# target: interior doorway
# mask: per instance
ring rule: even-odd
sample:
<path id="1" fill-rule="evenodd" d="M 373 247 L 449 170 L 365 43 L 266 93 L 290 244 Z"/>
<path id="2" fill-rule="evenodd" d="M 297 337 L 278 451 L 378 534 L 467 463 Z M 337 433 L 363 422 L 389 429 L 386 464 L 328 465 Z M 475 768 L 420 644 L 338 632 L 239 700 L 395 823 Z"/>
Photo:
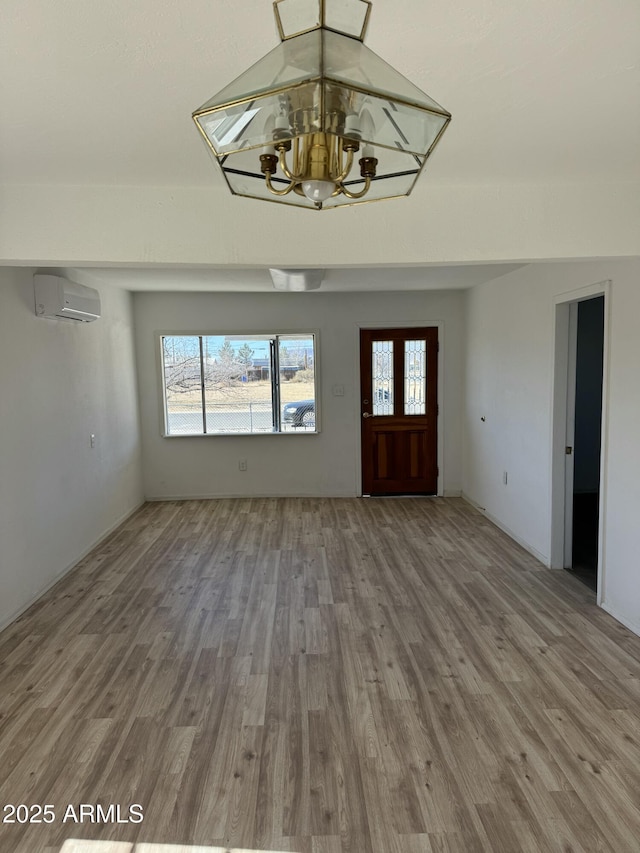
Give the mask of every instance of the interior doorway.
<path id="1" fill-rule="evenodd" d="M 600 293 L 590 288 L 581 298 L 567 299 L 556 306 L 556 346 L 554 420 L 554 478 L 552 565 L 568 570 L 597 593 L 599 602 L 602 597 L 601 534 L 603 449 L 603 414 L 605 385 L 607 288 L 600 285 Z"/>
<path id="2" fill-rule="evenodd" d="M 571 529 L 567 534 L 567 558 L 565 566 L 595 591 L 597 582 L 600 483 L 603 368 L 604 354 L 604 295 L 573 304 L 571 308 L 576 315 L 573 445 L 573 475 L 567 500 L 571 503 Z"/>

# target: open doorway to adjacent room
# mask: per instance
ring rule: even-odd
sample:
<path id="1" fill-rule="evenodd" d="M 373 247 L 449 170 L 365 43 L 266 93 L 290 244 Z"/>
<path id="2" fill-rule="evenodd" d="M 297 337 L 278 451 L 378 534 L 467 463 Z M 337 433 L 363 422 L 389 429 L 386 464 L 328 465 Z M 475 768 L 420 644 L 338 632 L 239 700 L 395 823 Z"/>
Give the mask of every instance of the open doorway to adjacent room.
<path id="1" fill-rule="evenodd" d="M 552 566 L 565 568 L 596 592 L 600 601 L 602 596 L 601 569 L 601 510 L 603 503 L 602 487 L 603 409 L 605 378 L 606 290 L 556 305 L 556 342 L 554 420 L 554 489 L 553 514 L 554 542 Z"/>
<path id="2" fill-rule="evenodd" d="M 600 481 L 604 336 L 604 295 L 572 305 L 577 315 L 575 373 L 575 390 L 573 459 L 573 483 L 568 499 L 572 501 L 571 549 L 565 567 L 595 590 L 597 585 L 598 541 Z"/>

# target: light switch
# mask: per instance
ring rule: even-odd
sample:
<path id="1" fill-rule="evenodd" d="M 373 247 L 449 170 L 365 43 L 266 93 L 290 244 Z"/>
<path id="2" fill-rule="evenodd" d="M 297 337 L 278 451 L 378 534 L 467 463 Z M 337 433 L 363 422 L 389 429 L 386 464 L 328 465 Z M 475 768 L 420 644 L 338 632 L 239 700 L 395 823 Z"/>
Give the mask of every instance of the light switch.
<path id="1" fill-rule="evenodd" d="M 332 392 L 333 396 L 340 397 L 344 396 L 345 392 L 345 390 L 344 385 L 340 384 L 339 384 L 332 386 Z"/>

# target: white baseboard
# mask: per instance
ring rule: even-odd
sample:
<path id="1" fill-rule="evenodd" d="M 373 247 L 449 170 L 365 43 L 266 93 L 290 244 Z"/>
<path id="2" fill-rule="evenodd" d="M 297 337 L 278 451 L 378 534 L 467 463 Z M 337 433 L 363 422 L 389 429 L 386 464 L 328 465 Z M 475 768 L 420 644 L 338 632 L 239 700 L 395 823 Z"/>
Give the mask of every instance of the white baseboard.
<path id="1" fill-rule="evenodd" d="M 635 634 L 640 636 L 640 622 L 635 622 L 629 619 L 626 615 L 620 614 L 616 608 L 611 606 L 605 601 L 600 603 L 600 607 L 606 611 L 611 616 Z"/>
<path id="2" fill-rule="evenodd" d="M 463 491 L 460 496 L 483 515 L 497 527 L 509 536 L 513 540 L 545 566 L 551 568 L 549 556 L 543 554 L 515 533 L 491 513 L 467 495 Z"/>
<path id="3" fill-rule="evenodd" d="M 363 496 L 352 492 L 346 492 L 341 494 L 331 493 L 305 492 L 278 494 L 271 492 L 258 493 L 254 492 L 248 494 L 226 493 L 166 495 L 147 495 L 146 500 L 150 502 L 199 500 L 232 499 L 267 498 L 315 498 L 319 499 L 346 498 L 357 498 Z M 443 497 L 461 497 L 462 493 L 458 490 L 446 490 Z M 416 495 L 415 498 L 432 497 L 437 497 L 434 495 Z M 411 497 L 404 495 L 400 495 L 397 497 Z"/>
<path id="4" fill-rule="evenodd" d="M 272 492 L 252 492 L 247 494 L 231 493 L 180 494 L 178 495 L 147 495 L 146 500 L 150 502 L 199 500 L 234 499 L 267 498 L 280 498 L 284 499 L 289 498 L 354 498 L 358 496 L 352 492 L 341 494 L 320 494 L 317 492 L 304 492 L 280 494 Z"/>
<path id="5" fill-rule="evenodd" d="M 122 524 L 143 506 L 146 501 L 143 499 L 131 509 L 127 511 L 106 530 L 71 563 L 59 572 L 43 587 L 31 597 L 11 615 L 0 620 L 0 631 L 4 630 L 24 613 L 39 599 L 44 595 L 53 587 L 85 557 L 102 542 Z"/>

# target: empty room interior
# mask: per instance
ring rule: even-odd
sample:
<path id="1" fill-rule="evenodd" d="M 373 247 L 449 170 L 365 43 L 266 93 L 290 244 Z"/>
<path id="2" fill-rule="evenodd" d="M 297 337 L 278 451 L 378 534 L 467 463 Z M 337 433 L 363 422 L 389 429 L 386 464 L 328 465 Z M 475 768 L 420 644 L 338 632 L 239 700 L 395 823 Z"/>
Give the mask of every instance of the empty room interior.
<path id="1" fill-rule="evenodd" d="M 0 9 L 0 781 L 0 853 L 636 853 L 640 848 L 640 333 L 640 8 L 634 0 L 532 3 L 310 0 L 48 2 L 11 0 Z"/>

